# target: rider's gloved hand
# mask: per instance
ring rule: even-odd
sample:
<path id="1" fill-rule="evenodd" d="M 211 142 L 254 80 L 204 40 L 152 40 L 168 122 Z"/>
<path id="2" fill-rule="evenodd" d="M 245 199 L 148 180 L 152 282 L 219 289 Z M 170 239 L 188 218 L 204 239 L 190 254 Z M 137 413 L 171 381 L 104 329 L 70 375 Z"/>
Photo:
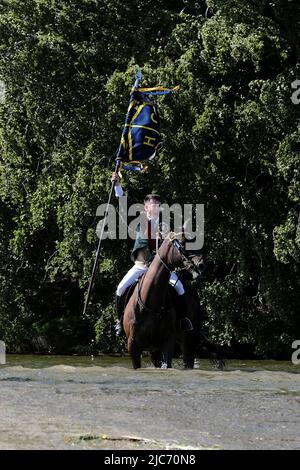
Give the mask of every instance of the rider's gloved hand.
<path id="1" fill-rule="evenodd" d="M 115 184 L 117 187 L 120 183 L 120 179 L 119 175 L 115 172 L 112 174 L 111 181 L 111 182 L 115 182 Z"/>

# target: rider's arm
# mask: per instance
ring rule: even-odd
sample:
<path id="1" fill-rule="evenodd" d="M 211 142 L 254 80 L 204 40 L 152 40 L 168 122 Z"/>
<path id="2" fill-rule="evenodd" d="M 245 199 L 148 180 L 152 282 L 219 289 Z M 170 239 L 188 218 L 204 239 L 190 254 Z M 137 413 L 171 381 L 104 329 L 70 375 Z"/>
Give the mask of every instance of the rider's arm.
<path id="1" fill-rule="evenodd" d="M 116 197 L 121 197 L 125 194 L 124 193 L 122 186 L 120 184 L 120 178 L 118 174 L 114 172 L 111 179 L 112 182 L 115 182 L 115 187 L 114 185 L 115 193 Z"/>
<path id="2" fill-rule="evenodd" d="M 114 189 L 115 189 L 115 194 L 117 198 L 118 196 L 118 198 L 123 196 L 124 194 L 123 187 L 122 189 L 121 185 L 116 185 Z"/>

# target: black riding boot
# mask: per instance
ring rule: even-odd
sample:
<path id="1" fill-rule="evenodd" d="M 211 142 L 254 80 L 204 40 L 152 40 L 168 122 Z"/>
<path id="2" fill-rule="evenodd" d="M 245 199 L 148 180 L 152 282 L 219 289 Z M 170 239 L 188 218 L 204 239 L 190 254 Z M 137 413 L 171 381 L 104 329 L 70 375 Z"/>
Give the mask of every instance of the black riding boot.
<path id="1" fill-rule="evenodd" d="M 115 295 L 115 307 L 117 315 L 117 318 L 115 328 L 116 334 L 117 336 L 121 336 L 124 332 L 123 325 L 123 318 L 124 308 L 122 296 Z"/>
<path id="2" fill-rule="evenodd" d="M 179 324 L 182 331 L 187 332 L 185 331 L 190 331 L 194 329 L 191 320 L 186 316 L 187 310 L 187 300 L 185 292 L 183 295 L 177 296 L 176 303 L 176 309 L 178 313 L 180 322 Z"/>

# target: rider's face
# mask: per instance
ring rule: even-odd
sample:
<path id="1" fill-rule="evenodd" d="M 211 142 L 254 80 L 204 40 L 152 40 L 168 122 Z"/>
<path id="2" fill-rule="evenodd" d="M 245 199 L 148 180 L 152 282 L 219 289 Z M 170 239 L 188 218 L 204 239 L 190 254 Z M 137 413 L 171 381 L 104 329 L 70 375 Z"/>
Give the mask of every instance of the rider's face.
<path id="1" fill-rule="evenodd" d="M 149 218 L 157 218 L 159 213 L 160 207 L 161 202 L 157 199 L 151 199 L 144 204 L 144 208 L 146 213 Z"/>

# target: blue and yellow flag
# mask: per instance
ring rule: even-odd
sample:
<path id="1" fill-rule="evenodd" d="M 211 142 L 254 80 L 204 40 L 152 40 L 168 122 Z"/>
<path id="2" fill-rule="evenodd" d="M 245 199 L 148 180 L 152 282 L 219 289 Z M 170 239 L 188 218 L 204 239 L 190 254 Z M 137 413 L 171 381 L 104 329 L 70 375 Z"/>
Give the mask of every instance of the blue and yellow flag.
<path id="1" fill-rule="evenodd" d="M 170 93 L 177 90 L 178 87 L 171 89 L 162 87 L 144 88 L 139 88 L 136 84 L 132 90 L 124 128 L 117 156 L 117 161 L 119 160 L 122 168 L 130 170 L 138 170 L 142 169 L 142 162 L 153 159 L 162 144 L 160 129 L 160 121 L 156 103 L 151 99 L 151 95 L 158 95 Z"/>

